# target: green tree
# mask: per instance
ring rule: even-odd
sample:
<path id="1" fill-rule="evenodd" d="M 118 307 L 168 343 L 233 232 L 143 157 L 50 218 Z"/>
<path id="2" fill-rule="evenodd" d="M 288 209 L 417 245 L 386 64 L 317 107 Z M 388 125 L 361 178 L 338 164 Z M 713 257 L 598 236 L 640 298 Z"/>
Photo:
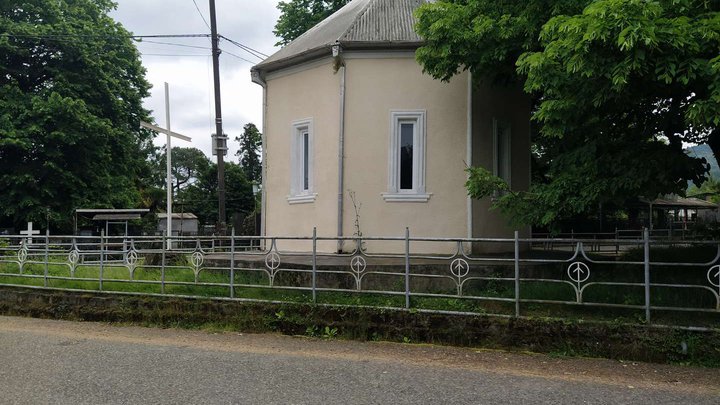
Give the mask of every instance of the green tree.
<path id="1" fill-rule="evenodd" d="M 208 225 L 215 224 L 218 215 L 217 194 L 217 165 L 212 162 L 202 174 L 198 177 L 197 181 L 182 189 L 176 200 L 176 206 L 181 205 L 173 211 L 191 212 L 198 216 L 200 223 Z M 255 203 L 251 184 L 245 177 L 243 169 L 235 163 L 225 162 L 226 184 L 226 211 L 228 216 L 227 221 L 236 213 L 247 215 L 254 210 Z"/>
<path id="2" fill-rule="evenodd" d="M 249 123 L 244 126 L 244 132 L 240 137 L 236 137 L 235 140 L 240 143 L 240 147 L 236 154 L 240 159 L 240 164 L 245 174 L 246 179 L 251 182 L 260 183 L 262 175 L 261 157 L 262 135 L 254 123 Z"/>
<path id="3" fill-rule="evenodd" d="M 518 222 L 545 225 L 584 212 L 602 203 L 618 203 L 627 198 L 671 193 L 684 194 L 688 180 L 701 185 L 709 168 L 705 160 L 687 156 L 683 149 L 683 143 L 709 143 L 716 157 L 720 156 L 720 46 L 720 2 L 716 0 L 596 0 L 592 1 L 536 0 L 525 2 L 477 0 L 440 1 L 422 6 L 418 13 L 418 31 L 428 42 L 416 55 L 426 71 L 445 81 L 463 69 L 473 71 L 475 79 L 497 82 L 519 81 L 536 102 L 533 117 L 539 129 L 535 148 L 545 155 L 548 163 L 543 181 L 534 184 L 529 192 L 509 192 L 495 204 Z M 468 184 L 471 191 L 487 188 Z M 470 193 L 478 198 L 488 195 Z M 475 174 L 476 179 L 488 178 Z"/>
<path id="4" fill-rule="evenodd" d="M 208 171 L 211 163 L 207 157 L 201 150 L 194 148 L 172 147 L 171 156 L 171 174 L 173 185 L 173 195 L 177 195 L 181 189 L 197 181 L 200 176 Z M 158 155 L 154 165 L 155 171 L 153 177 L 158 187 L 166 188 L 166 175 L 167 171 L 166 164 L 166 154 L 164 150 Z"/>
<path id="5" fill-rule="evenodd" d="M 348 3 L 351 0 L 291 0 L 287 1 L 280 1 L 277 6 L 281 13 L 273 32 L 277 37 L 282 39 L 275 45 L 283 46 L 289 43 Z"/>
<path id="6" fill-rule="evenodd" d="M 139 130 L 139 121 L 149 119 L 149 112 L 142 107 L 142 99 L 147 96 L 149 87 L 139 55 L 126 30 L 107 15 L 116 6 L 109 0 L 27 0 L 0 2 L 0 191 L 0 222 L 17 226 L 27 220 L 44 223 L 46 209 L 50 210 L 57 226 L 69 230 L 73 209 L 81 207 L 132 207 L 139 203 L 144 174 L 149 170 L 146 159 L 151 150 L 151 133 Z"/>
<path id="7" fill-rule="evenodd" d="M 704 182 L 701 187 L 694 186 L 694 185 L 689 188 L 688 193 L 689 197 L 696 197 L 706 199 L 711 202 L 716 203 L 720 203 L 720 181 L 711 178 Z"/>

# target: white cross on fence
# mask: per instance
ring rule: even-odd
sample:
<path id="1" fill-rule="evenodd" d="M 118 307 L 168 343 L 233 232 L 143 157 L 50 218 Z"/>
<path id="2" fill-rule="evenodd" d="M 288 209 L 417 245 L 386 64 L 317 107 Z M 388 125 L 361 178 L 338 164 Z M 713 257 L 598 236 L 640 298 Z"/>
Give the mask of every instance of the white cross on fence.
<path id="1" fill-rule="evenodd" d="M 41 231 L 33 229 L 33 224 L 32 222 L 28 222 L 28 226 L 27 230 L 21 231 L 20 232 L 21 235 L 25 235 L 28 236 L 27 241 L 28 244 L 33 244 L 32 234 L 33 235 L 39 235 Z"/>

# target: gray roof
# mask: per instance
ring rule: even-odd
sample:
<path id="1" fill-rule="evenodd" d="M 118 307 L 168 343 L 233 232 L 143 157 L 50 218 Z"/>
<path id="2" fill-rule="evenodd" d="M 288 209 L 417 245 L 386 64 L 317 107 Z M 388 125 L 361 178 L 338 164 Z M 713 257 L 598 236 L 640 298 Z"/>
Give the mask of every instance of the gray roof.
<path id="1" fill-rule="evenodd" d="M 197 219 L 196 215 L 192 213 L 174 213 L 176 212 L 172 213 L 172 219 L 178 219 L 188 220 Z M 158 213 L 157 216 L 158 219 L 167 219 L 167 213 Z"/>
<path id="2" fill-rule="evenodd" d="M 141 215 L 138 213 L 120 213 L 118 214 L 98 214 L 93 216 L 92 221 L 123 221 L 136 220 L 141 219 Z"/>
<path id="3" fill-rule="evenodd" d="M 661 208 L 667 208 L 671 209 L 678 208 L 701 209 L 717 209 L 718 205 L 711 202 L 695 198 L 688 198 L 674 197 L 672 198 L 658 198 L 651 201 L 644 199 L 640 199 L 641 202 L 648 205 L 651 204 L 656 207 Z"/>
<path id="4" fill-rule="evenodd" d="M 433 0 L 352 0 L 351 2 L 253 68 L 258 71 L 270 71 L 308 60 L 329 53 L 329 48 L 338 43 L 345 49 L 414 49 L 422 44 L 422 40 L 414 30 L 415 21 L 414 12 L 419 6 Z"/>
<path id="5" fill-rule="evenodd" d="M 140 214 L 149 213 L 150 209 L 76 209 L 76 213 L 81 214 L 108 214 L 133 213 Z"/>

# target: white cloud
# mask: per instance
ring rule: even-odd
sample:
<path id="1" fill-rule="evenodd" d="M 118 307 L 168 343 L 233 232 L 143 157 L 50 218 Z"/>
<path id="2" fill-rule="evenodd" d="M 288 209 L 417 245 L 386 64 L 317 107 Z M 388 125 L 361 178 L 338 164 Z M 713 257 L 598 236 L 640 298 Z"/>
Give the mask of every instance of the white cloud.
<path id="1" fill-rule="evenodd" d="M 211 133 L 215 133 L 214 114 L 214 98 L 209 38 L 164 38 L 160 39 L 149 39 L 137 45 L 143 56 L 143 64 L 147 70 L 147 79 L 153 86 L 150 97 L 145 100 L 145 107 L 153 111 L 154 120 L 161 126 L 165 126 L 164 82 L 169 82 L 171 126 L 174 131 L 193 137 L 192 143 L 174 140 L 173 146 L 190 146 L 198 148 L 210 157 L 211 151 Z M 244 124 L 251 122 L 262 128 L 262 88 L 250 81 L 250 68 L 252 64 L 229 54 L 231 53 L 255 63 L 261 61 L 227 41 L 221 41 L 220 48 L 225 51 L 220 58 L 223 129 L 230 136 L 227 160 L 237 161 L 234 154 L 238 147 L 233 138 L 241 134 Z M 208 34 L 210 30 L 203 21 L 191 0 L 119 0 L 117 10 L 110 15 L 136 35 Z M 271 32 L 279 15 L 276 0 L 260 0 L 244 1 L 216 0 L 216 6 L 219 34 L 267 54 L 272 54 L 276 49 L 273 44 L 278 40 Z M 201 12 L 209 24 L 208 0 L 195 0 Z M 164 137 L 158 137 L 155 142 L 159 146 L 164 145 Z M 166 43 L 185 45 L 185 46 L 170 45 Z"/>

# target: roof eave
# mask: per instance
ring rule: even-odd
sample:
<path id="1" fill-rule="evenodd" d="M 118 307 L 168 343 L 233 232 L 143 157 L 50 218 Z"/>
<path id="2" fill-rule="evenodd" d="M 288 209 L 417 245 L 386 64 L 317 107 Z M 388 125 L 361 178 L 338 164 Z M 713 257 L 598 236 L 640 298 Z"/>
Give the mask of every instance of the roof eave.
<path id="1" fill-rule="evenodd" d="M 266 63 L 262 62 L 250 69 L 263 75 L 271 72 L 318 59 L 324 56 L 332 55 L 332 47 L 336 44 L 327 44 L 320 47 L 314 48 L 286 58 Z M 339 43 L 344 50 L 386 50 L 390 51 L 407 50 L 415 50 L 425 43 L 422 41 L 394 41 L 372 42 L 346 42 L 340 41 Z"/>

